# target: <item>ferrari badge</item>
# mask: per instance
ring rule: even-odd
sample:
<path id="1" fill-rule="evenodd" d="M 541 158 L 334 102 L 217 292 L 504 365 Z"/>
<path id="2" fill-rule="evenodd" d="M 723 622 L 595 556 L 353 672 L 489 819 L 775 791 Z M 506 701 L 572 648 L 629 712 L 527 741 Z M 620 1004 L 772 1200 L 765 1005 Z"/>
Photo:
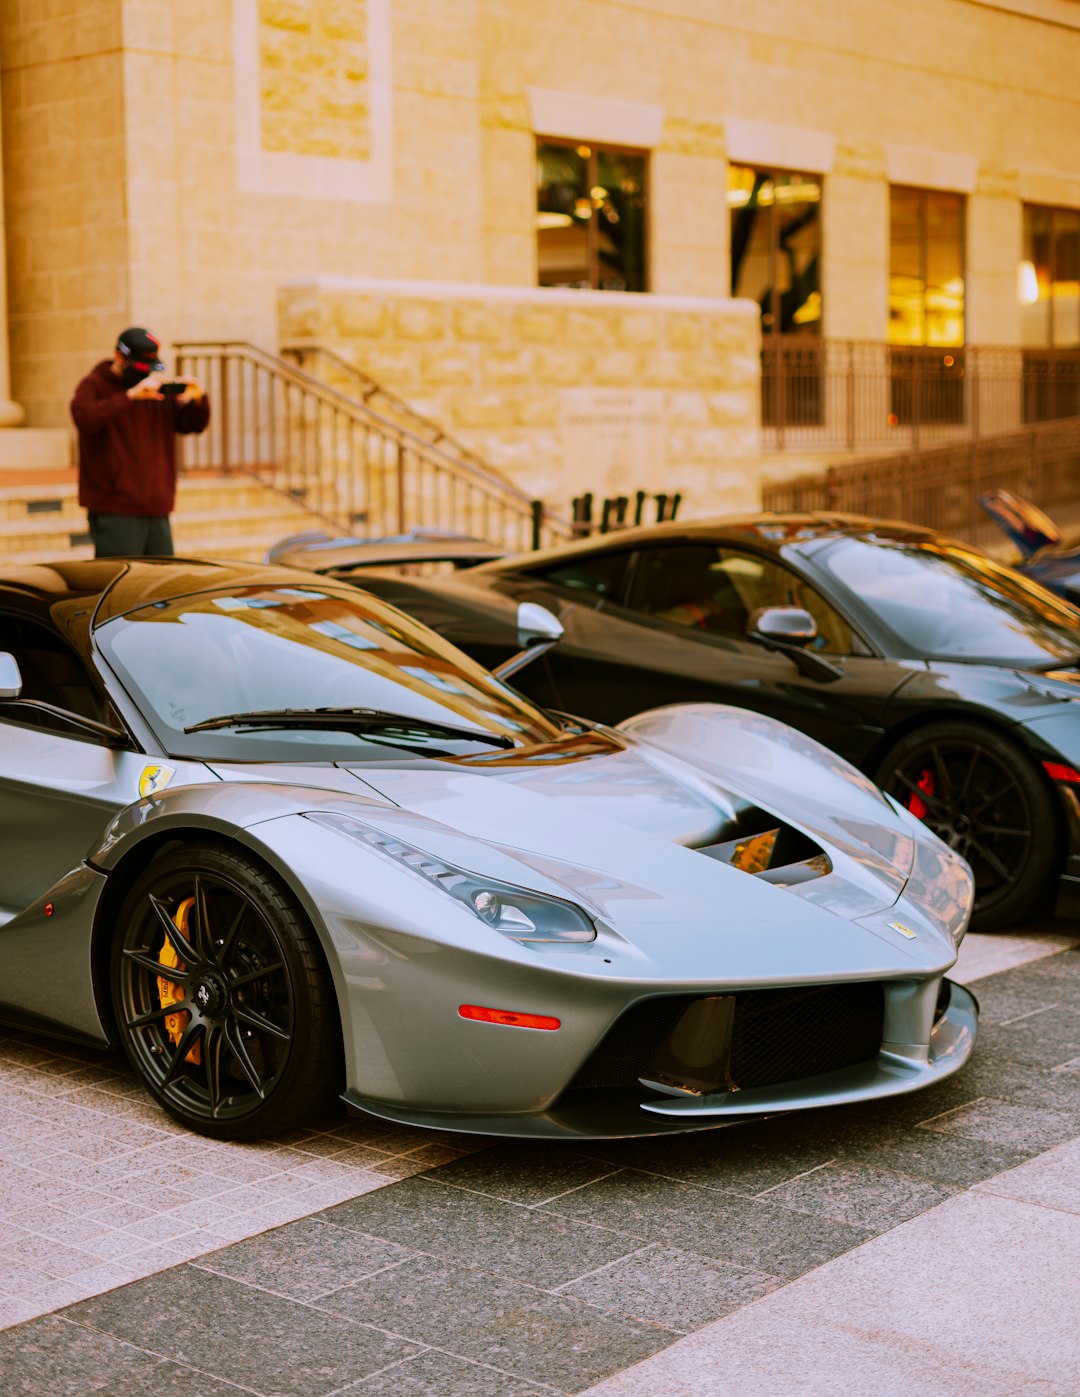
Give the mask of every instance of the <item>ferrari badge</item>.
<path id="1" fill-rule="evenodd" d="M 139 781 L 139 793 L 141 797 L 146 797 L 156 793 L 167 787 L 175 773 L 175 769 L 165 765 L 149 765 L 143 768 Z"/>

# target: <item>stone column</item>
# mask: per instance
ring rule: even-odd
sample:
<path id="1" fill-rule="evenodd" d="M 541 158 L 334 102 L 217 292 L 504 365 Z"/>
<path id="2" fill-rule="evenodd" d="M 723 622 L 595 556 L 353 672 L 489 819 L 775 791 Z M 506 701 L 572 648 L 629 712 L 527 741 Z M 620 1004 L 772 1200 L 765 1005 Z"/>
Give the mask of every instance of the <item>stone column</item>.
<path id="1" fill-rule="evenodd" d="M 6 223 L 4 215 L 3 188 L 3 153 L 2 131 L 0 131 L 0 428 L 19 427 L 25 416 L 23 408 L 10 399 L 10 362 L 8 338 L 7 287 L 6 264 Z"/>

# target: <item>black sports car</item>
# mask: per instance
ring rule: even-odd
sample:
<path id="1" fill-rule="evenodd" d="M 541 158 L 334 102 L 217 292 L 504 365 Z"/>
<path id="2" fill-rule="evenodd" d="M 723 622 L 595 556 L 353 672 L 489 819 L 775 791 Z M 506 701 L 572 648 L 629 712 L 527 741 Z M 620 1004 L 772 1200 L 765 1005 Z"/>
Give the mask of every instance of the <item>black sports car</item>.
<path id="1" fill-rule="evenodd" d="M 516 686 L 544 705 L 613 723 L 646 706 L 683 701 L 721 701 L 756 710 L 798 727 L 860 767 L 968 858 L 978 882 L 974 926 L 989 929 L 1010 925 L 1044 910 L 1058 893 L 1058 911 L 1080 910 L 1080 706 L 1080 612 L 1048 591 L 961 543 L 919 528 L 851 516 L 759 515 L 744 518 L 674 523 L 615 533 L 558 548 L 504 558 L 438 577 L 405 577 L 368 568 L 394 562 L 393 550 L 340 540 L 322 559 L 324 571 L 355 580 L 423 621 L 492 668 L 517 649 L 516 604 L 536 601 L 556 613 L 564 626 L 562 641 L 512 679 Z M 301 544 L 275 550 L 275 561 L 319 569 L 320 556 Z"/>

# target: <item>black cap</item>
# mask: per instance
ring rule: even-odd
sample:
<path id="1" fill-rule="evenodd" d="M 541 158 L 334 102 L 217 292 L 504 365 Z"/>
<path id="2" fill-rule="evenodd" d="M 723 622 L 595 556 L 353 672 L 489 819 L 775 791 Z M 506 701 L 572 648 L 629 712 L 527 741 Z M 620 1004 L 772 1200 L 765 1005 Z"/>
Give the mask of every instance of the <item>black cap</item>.
<path id="1" fill-rule="evenodd" d="M 145 373 L 165 371 L 165 366 L 160 359 L 158 353 L 160 345 L 156 337 L 142 327 L 130 327 L 122 332 L 118 338 L 116 346 L 117 352 L 124 356 L 133 367 Z"/>

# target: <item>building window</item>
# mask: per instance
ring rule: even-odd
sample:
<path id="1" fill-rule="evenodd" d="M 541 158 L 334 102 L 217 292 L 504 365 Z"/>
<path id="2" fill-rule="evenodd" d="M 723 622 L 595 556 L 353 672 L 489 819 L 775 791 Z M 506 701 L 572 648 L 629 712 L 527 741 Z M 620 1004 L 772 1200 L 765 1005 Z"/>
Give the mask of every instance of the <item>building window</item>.
<path id="1" fill-rule="evenodd" d="M 823 419 L 823 368 L 820 341 L 822 314 L 820 271 L 822 182 L 820 176 L 730 164 L 727 199 L 730 211 L 731 295 L 756 301 L 760 308 L 762 335 L 762 418 L 764 425 L 779 427 L 820 425 Z"/>
<path id="2" fill-rule="evenodd" d="M 1023 254 L 1018 278 L 1024 375 L 1024 419 L 1027 423 L 1080 415 L 1080 262 L 1080 210 L 1025 205 L 1023 209 Z"/>
<path id="3" fill-rule="evenodd" d="M 890 191 L 890 267 L 888 340 L 891 344 L 911 346 L 958 346 L 964 344 L 964 199 L 960 194 L 893 186 Z"/>
<path id="4" fill-rule="evenodd" d="M 729 166 L 728 199 L 730 214 L 731 272 L 732 297 L 753 299 L 760 305 L 762 334 L 820 334 L 822 313 L 820 266 L 822 181 L 818 176 L 733 165 Z"/>
<path id="5" fill-rule="evenodd" d="M 964 199 L 960 194 L 898 186 L 890 188 L 890 266 L 888 340 L 891 347 L 891 421 L 894 425 L 961 424 L 965 421 L 964 371 L 965 304 L 964 267 Z"/>
<path id="6" fill-rule="evenodd" d="M 1019 292 L 1022 342 L 1025 347 L 1072 348 L 1080 345 L 1080 210 L 1025 205 L 1023 209 L 1023 255 L 1019 275 Z"/>
<path id="7" fill-rule="evenodd" d="M 537 225 L 538 277 L 539 285 L 641 292 L 646 290 L 647 155 L 641 151 L 542 139 L 537 146 Z"/>

